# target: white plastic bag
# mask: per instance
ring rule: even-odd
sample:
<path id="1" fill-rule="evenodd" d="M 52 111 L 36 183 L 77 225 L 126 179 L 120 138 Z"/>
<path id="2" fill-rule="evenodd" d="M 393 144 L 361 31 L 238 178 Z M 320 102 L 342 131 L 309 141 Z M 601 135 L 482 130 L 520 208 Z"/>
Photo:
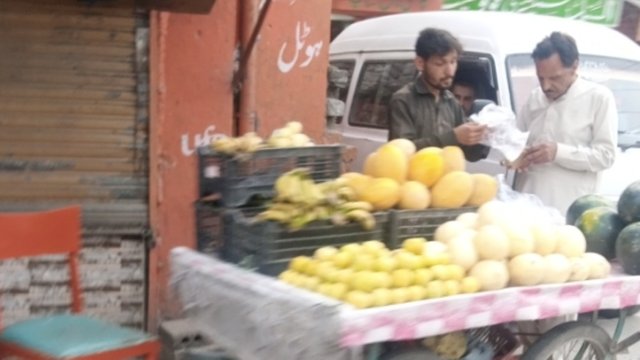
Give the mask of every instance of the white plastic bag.
<path id="1" fill-rule="evenodd" d="M 471 115 L 470 119 L 475 122 L 482 125 L 487 125 L 489 131 L 487 137 L 482 143 L 500 151 L 509 162 L 515 161 L 523 151 L 526 145 L 529 133 L 520 131 L 516 126 L 515 115 L 510 109 L 492 104 L 487 104 L 479 113 Z"/>
<path id="2" fill-rule="evenodd" d="M 556 208 L 545 205 L 539 197 L 533 194 L 519 192 L 512 189 L 510 185 L 506 183 L 504 174 L 500 174 L 495 177 L 497 177 L 499 185 L 498 193 L 496 199 L 510 205 L 514 210 L 514 212 L 524 217 L 528 217 L 542 222 L 560 225 L 566 222 L 564 215 Z"/>

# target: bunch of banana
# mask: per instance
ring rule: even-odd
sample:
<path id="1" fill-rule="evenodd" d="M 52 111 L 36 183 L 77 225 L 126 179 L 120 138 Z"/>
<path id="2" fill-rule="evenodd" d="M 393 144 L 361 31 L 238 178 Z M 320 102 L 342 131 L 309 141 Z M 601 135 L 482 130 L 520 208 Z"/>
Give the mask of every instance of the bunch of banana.
<path id="1" fill-rule="evenodd" d="M 369 230 L 375 227 L 375 219 L 371 212 L 373 208 L 368 202 L 356 201 L 356 194 L 346 183 L 343 178 L 316 184 L 310 176 L 307 168 L 296 168 L 280 176 L 275 183 L 275 196 L 273 201 L 266 210 L 256 216 L 256 221 L 277 221 L 293 230 L 301 229 L 309 223 L 318 220 L 331 220 L 334 225 L 342 225 L 352 222 L 359 222 L 365 230 Z"/>
<path id="2" fill-rule="evenodd" d="M 245 153 L 250 153 L 262 148 L 265 146 L 262 138 L 254 132 L 249 132 L 240 137 L 225 137 L 215 140 L 212 144 L 213 149 L 218 152 L 230 155 Z"/>
<path id="3" fill-rule="evenodd" d="M 269 146 L 276 148 L 299 147 L 308 146 L 312 146 L 314 145 L 310 138 L 301 131 L 303 131 L 303 127 L 301 123 L 297 121 L 289 121 L 284 127 L 274 130 L 267 142 Z"/>

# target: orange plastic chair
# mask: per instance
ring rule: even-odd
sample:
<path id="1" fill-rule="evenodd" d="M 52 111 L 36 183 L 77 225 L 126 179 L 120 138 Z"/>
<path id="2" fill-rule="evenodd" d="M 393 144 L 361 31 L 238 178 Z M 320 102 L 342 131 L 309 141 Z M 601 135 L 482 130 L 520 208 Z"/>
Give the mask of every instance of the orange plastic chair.
<path id="1" fill-rule="evenodd" d="M 87 316 L 81 315 L 83 304 L 78 269 L 78 255 L 81 245 L 81 208 L 76 206 L 50 211 L 23 213 L 0 213 L 0 260 L 56 254 L 69 254 L 70 285 L 72 292 L 72 314 L 59 314 L 22 321 L 3 328 L 0 322 L 0 359 L 11 356 L 32 360 L 48 359 L 105 360 L 127 359 L 135 357 L 142 357 L 146 360 L 156 360 L 161 346 L 155 338 L 143 332 L 118 326 Z"/>

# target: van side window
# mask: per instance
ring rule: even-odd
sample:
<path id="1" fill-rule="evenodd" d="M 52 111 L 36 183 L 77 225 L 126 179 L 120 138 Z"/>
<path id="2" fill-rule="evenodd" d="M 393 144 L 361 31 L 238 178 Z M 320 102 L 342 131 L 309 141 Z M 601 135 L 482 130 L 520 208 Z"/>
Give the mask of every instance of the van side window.
<path id="1" fill-rule="evenodd" d="M 326 113 L 328 119 L 332 119 L 336 123 L 340 123 L 343 114 L 344 114 L 349 87 L 355 66 L 355 61 L 351 60 L 339 60 L 335 61 L 331 61 L 328 71 L 327 100 L 327 106 Z"/>
<path id="2" fill-rule="evenodd" d="M 370 61 L 364 63 L 361 71 L 361 75 L 354 94 L 349 119 L 349 125 L 387 129 L 389 122 L 389 110 L 388 106 L 392 95 L 403 86 L 411 82 L 418 73 L 413 60 L 391 60 L 389 61 Z"/>

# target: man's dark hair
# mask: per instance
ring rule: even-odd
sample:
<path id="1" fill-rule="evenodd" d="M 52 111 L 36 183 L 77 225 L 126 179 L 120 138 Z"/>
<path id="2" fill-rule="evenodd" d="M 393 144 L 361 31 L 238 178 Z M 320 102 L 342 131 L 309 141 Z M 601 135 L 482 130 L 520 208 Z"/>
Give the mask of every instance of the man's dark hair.
<path id="1" fill-rule="evenodd" d="M 475 93 L 477 93 L 477 90 L 475 84 L 467 80 L 454 80 L 454 81 L 451 88 L 453 89 L 455 86 L 459 86 L 471 88 L 474 92 Z"/>
<path id="2" fill-rule="evenodd" d="M 415 47 L 416 55 L 426 60 L 432 56 L 443 56 L 454 50 L 460 55 L 462 52 L 462 47 L 459 41 L 452 34 L 445 30 L 434 28 L 426 28 L 420 32 Z"/>
<path id="3" fill-rule="evenodd" d="M 579 58 L 579 53 L 574 38 L 569 35 L 557 31 L 546 37 L 542 41 L 538 43 L 532 54 L 532 58 L 536 61 L 547 59 L 554 54 L 558 54 L 564 67 L 571 67 Z"/>

